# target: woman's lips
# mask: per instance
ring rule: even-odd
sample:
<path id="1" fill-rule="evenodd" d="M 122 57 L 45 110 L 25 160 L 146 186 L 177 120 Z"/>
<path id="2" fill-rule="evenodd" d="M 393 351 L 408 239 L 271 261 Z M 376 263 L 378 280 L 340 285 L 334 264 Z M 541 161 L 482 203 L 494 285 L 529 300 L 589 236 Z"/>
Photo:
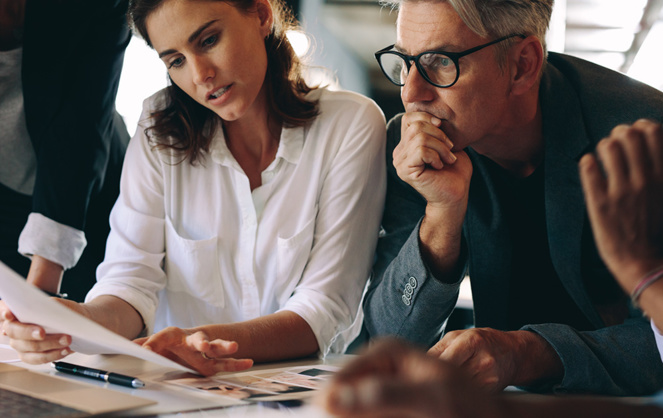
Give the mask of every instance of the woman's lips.
<path id="1" fill-rule="evenodd" d="M 220 88 L 208 94 L 208 100 L 213 100 L 217 99 L 227 92 L 230 88 L 233 85 L 231 84 Z"/>

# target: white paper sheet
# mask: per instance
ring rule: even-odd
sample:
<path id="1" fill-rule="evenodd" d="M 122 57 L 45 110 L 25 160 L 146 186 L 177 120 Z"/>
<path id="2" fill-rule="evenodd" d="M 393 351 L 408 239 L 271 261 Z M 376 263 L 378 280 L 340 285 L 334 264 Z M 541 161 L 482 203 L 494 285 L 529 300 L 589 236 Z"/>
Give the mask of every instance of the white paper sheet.
<path id="1" fill-rule="evenodd" d="M 19 275 L 0 261 L 0 297 L 10 309 L 17 319 L 24 323 L 38 324 L 43 327 L 47 333 L 61 333 L 70 335 L 72 339 L 71 349 L 77 352 L 85 354 L 123 354 L 132 356 L 164 366 L 194 373 L 194 371 L 158 354 L 146 349 L 84 317 L 69 309 L 49 297 L 35 287 L 29 284 Z"/>

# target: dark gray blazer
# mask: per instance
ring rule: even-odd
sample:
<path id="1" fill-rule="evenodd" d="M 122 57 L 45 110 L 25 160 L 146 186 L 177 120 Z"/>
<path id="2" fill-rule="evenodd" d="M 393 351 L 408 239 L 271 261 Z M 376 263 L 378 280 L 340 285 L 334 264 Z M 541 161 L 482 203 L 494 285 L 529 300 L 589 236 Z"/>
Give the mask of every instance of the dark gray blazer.
<path id="1" fill-rule="evenodd" d="M 601 293 L 607 289 L 615 291 L 617 284 L 598 256 L 587 217 L 578 171 L 578 161 L 619 123 L 632 123 L 641 117 L 663 121 L 663 93 L 620 74 L 572 57 L 550 53 L 540 89 L 545 146 L 544 179 L 547 227 L 551 258 L 557 274 L 568 292 L 595 330 L 580 332 L 564 324 L 544 324 L 530 325 L 523 328 L 537 333 L 549 342 L 561 358 L 565 371 L 564 378 L 552 387 L 528 388 L 534 390 L 576 391 L 621 395 L 648 395 L 663 387 L 663 367 L 649 323 L 640 312 L 629 306 L 627 298 L 622 298 L 622 311 L 629 317 L 619 325 L 609 326 L 609 313 L 616 309 L 602 302 Z M 418 240 L 419 223 L 424 213 L 426 202 L 415 190 L 398 178 L 390 155 L 400 139 L 400 115 L 389 122 L 387 147 L 388 187 L 383 223 L 384 233 L 379 242 L 374 273 L 365 301 L 365 324 L 370 336 L 397 335 L 426 347 L 433 346 L 441 336 L 444 322 L 453 310 L 462 277 L 454 284 L 445 284 L 435 279 L 422 261 Z M 511 266 L 511 242 L 492 181 L 482 160 L 472 149 L 467 149 L 474 167 L 467 213 L 463 227 L 464 255 L 471 278 L 476 326 L 506 330 L 507 295 Z"/>

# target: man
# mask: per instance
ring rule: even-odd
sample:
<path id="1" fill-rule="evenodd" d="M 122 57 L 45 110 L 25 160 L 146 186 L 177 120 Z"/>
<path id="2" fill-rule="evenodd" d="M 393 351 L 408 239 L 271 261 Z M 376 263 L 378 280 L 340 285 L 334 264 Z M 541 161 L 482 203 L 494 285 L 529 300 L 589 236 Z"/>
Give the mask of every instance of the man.
<path id="1" fill-rule="evenodd" d="M 570 396 L 563 397 L 491 395 L 471 381 L 468 375 L 457 368 L 393 339 L 387 339 L 373 345 L 365 355 L 354 360 L 336 374 L 318 402 L 334 414 L 346 417 L 387 416 L 438 417 L 442 416 L 507 418 L 528 417 L 575 417 L 584 418 L 661 417 L 663 413 L 663 391 L 649 401 L 633 402 L 600 397 Z M 651 121 L 640 120 L 631 126 L 619 125 L 596 148 L 596 156 L 587 153 L 580 161 L 580 173 L 593 233 L 601 256 L 624 290 L 639 304 L 654 323 L 663 327 L 663 196 L 663 127 Z"/>
<path id="2" fill-rule="evenodd" d="M 544 38 L 552 9 L 552 0 L 538 1 L 512 0 L 406 0 L 399 2 L 396 45 L 376 54 L 387 77 L 402 88 L 401 94 L 406 113 L 391 120 L 388 130 L 388 156 L 393 150 L 393 167 L 389 172 L 387 199 L 374 276 L 365 300 L 365 325 L 371 337 L 392 334 L 431 348 L 428 353 L 467 369 L 478 383 L 493 392 L 515 384 L 531 390 L 636 395 L 653 393 L 663 385 L 663 369 L 649 324 L 631 305 L 598 255 L 586 213 L 577 162 L 619 123 L 632 123 L 641 118 L 663 120 L 663 94 L 609 70 L 561 54 L 546 54 Z M 453 309 L 466 268 L 471 278 L 476 329 L 449 332 L 439 341 L 444 323 Z"/>
<path id="3" fill-rule="evenodd" d="M 75 300 L 81 301 L 95 282 L 96 267 L 103 260 L 109 229 L 109 213 L 119 193 L 119 178 L 129 135 L 120 116 L 115 110 L 115 102 L 125 50 L 131 38 L 125 15 L 129 0 L 107 0 L 90 2 L 38 0 L 0 0 L 0 191 L 0 260 L 43 290 L 56 295 L 61 290 Z"/>

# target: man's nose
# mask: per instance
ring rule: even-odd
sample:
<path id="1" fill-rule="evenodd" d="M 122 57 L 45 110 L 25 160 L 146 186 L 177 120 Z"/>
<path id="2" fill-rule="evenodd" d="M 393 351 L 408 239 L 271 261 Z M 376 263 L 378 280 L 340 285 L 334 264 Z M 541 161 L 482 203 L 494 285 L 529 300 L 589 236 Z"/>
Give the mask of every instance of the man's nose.
<path id="1" fill-rule="evenodd" d="M 433 100 L 435 96 L 435 89 L 437 88 L 425 80 L 415 65 L 412 65 L 405 80 L 405 84 L 401 89 L 401 97 L 404 104 L 409 103 L 425 102 Z"/>

